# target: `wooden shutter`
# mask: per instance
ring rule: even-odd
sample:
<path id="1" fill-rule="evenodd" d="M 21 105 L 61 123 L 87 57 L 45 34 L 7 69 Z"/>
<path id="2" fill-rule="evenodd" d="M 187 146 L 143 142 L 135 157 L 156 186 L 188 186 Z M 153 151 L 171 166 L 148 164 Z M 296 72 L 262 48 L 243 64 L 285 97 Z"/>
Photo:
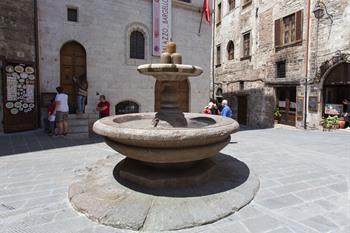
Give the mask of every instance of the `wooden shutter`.
<path id="1" fill-rule="evenodd" d="M 275 47 L 280 47 L 282 45 L 281 42 L 281 19 L 277 19 L 276 21 L 275 19 Z"/>
<path id="2" fill-rule="evenodd" d="M 301 41 L 302 39 L 303 19 L 303 15 L 302 11 L 298 11 L 297 13 L 296 11 L 296 18 L 295 16 L 296 20 L 296 41 Z"/>

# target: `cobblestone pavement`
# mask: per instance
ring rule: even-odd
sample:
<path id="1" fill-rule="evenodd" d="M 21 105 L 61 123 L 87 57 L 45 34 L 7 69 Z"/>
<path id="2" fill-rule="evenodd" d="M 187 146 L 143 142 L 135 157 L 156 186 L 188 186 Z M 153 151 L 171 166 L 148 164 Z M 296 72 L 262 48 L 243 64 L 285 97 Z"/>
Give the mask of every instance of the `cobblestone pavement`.
<path id="1" fill-rule="evenodd" d="M 242 131 L 233 135 L 230 145 L 222 151 L 246 163 L 260 178 L 261 186 L 256 197 L 252 202 L 237 213 L 211 224 L 181 231 L 181 233 L 197 232 L 219 233 L 258 233 L 262 232 L 279 233 L 329 232 L 340 233 L 350 233 L 350 197 L 348 189 L 350 176 L 350 135 L 346 133 L 341 133 L 297 130 L 293 129 L 267 129 L 259 130 Z M 67 189 L 73 177 L 88 165 L 113 153 L 104 143 L 98 143 L 94 140 L 88 141 L 82 141 L 83 145 L 79 145 L 78 141 L 73 142 L 66 139 L 54 139 L 44 140 L 44 136 L 37 132 L 21 134 L 0 136 L 0 152 L 9 156 L 0 156 L 0 233 L 88 233 L 92 232 L 101 233 L 111 233 L 130 232 L 100 225 L 92 222 L 72 209 L 67 199 Z M 34 142 L 41 147 L 36 149 L 27 144 Z M 26 147 L 26 151 L 19 150 L 20 147 Z M 8 148 L 6 154 L 2 148 Z M 60 141 L 59 145 L 54 145 Z"/>

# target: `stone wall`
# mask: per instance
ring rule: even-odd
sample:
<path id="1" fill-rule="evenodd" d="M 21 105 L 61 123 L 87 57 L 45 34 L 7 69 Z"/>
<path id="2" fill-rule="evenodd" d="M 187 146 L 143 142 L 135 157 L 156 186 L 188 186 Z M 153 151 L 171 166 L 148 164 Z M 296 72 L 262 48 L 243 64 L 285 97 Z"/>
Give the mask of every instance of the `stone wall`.
<path id="1" fill-rule="evenodd" d="M 305 60 L 307 36 L 307 1 L 303 0 L 289 1 L 291 0 L 254 1 L 246 7 L 242 7 L 241 1 L 237 0 L 235 9 L 229 11 L 228 1 L 221 1 L 223 6 L 223 17 L 221 22 L 216 28 L 216 45 L 221 44 L 221 66 L 215 69 L 215 80 L 216 88 L 222 88 L 225 96 L 231 96 L 233 105 L 237 104 L 236 95 L 248 95 L 248 125 L 254 127 L 271 127 L 273 123 L 273 111 L 276 104 L 275 87 L 293 85 L 297 87 L 297 95 L 303 96 L 305 76 L 314 77 L 315 70 L 316 20 L 311 12 L 310 46 L 310 53 L 309 60 Z M 350 3 L 345 0 L 330 1 L 324 1 L 329 10 L 334 16 L 334 23 L 330 26 L 329 19 L 323 18 L 320 22 L 318 41 L 319 41 L 318 60 L 318 66 L 323 61 L 334 55 L 337 50 L 348 51 L 350 47 L 350 28 L 346 26 L 350 20 Z M 279 49 L 275 49 L 274 21 L 294 13 L 300 10 L 303 12 L 303 26 L 301 43 Z M 251 59 L 241 60 L 243 53 L 243 38 L 242 34 L 247 31 L 251 31 Z M 276 62 L 286 60 L 286 78 L 277 78 L 277 71 Z M 226 47 L 230 39 L 235 43 L 234 60 L 228 60 Z M 310 113 L 308 120 L 309 127 L 317 127 L 321 113 L 315 114 Z M 320 96 L 321 92 L 310 86 L 310 94 Z M 310 64 L 307 74 L 304 67 L 306 63 Z M 295 123 L 297 127 L 303 126 L 303 121 Z M 239 82 L 244 83 L 244 91 L 240 87 Z M 312 0 L 311 5 L 311 11 L 314 5 L 316 1 Z M 237 105 L 232 107 L 237 110 Z"/>
<path id="2" fill-rule="evenodd" d="M 35 49 L 34 18 L 34 1 L 22 0 L 18 0 L 14 1 L 10 0 L 2 0 L 0 3 L 0 59 L 26 61 L 35 62 Z M 0 74 L 0 132 L 3 131 L 3 100 L 1 71 Z"/>
<path id="3" fill-rule="evenodd" d="M 132 100 L 140 105 L 140 111 L 146 112 L 154 110 L 154 91 L 155 79 L 142 76 L 136 70 L 138 64 L 159 62 L 159 58 L 151 56 L 152 48 L 152 0 L 106 0 L 102 3 L 98 0 L 66 0 L 62 1 L 38 0 L 40 57 L 41 92 L 53 92 L 60 81 L 60 47 L 68 41 L 77 41 L 85 47 L 87 55 L 87 76 L 89 83 L 87 112 L 93 112 L 98 99 L 97 92 L 105 95 L 111 103 L 111 112 L 114 113 L 114 106 L 118 103 L 125 100 Z M 201 36 L 197 35 L 200 19 L 199 10 L 203 1 L 197 0 L 190 4 L 173 1 L 173 39 L 177 44 L 178 51 L 183 54 L 183 63 L 202 66 L 205 72 L 199 77 L 190 79 L 190 110 L 198 113 L 207 102 L 209 97 L 210 69 L 210 26 L 203 21 Z M 129 61 L 127 54 L 127 33 L 131 27 L 141 27 L 146 36 L 146 59 L 139 61 Z M 79 7 L 79 23 L 67 22 L 66 17 L 66 6 Z"/>

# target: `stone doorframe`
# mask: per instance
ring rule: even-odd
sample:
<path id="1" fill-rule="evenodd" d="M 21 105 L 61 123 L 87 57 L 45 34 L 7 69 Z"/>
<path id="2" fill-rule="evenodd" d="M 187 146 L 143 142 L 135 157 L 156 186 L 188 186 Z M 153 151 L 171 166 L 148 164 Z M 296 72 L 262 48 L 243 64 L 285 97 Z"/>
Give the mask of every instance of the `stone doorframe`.
<path id="1" fill-rule="evenodd" d="M 317 73 L 314 81 L 312 84 L 319 89 L 320 106 L 319 115 L 320 119 L 322 118 L 323 114 L 324 102 L 323 95 L 324 87 L 324 83 L 326 79 L 333 70 L 337 67 L 343 64 L 350 64 L 350 53 L 342 53 L 341 51 L 337 51 L 335 55 L 329 59 L 325 61 L 320 65 L 319 70 L 317 70 Z"/>

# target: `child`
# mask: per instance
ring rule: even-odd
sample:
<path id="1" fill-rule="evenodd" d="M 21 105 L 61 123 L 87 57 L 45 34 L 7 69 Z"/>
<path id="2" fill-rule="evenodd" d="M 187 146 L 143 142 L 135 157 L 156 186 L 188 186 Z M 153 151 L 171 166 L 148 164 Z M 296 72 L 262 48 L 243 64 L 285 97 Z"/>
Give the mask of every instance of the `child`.
<path id="1" fill-rule="evenodd" d="M 55 101 L 53 98 L 50 102 L 50 105 L 48 107 L 48 120 L 49 126 L 48 133 L 49 131 L 49 136 L 52 136 L 54 134 L 55 128 L 55 118 L 56 118 L 54 114 L 55 106 Z"/>

